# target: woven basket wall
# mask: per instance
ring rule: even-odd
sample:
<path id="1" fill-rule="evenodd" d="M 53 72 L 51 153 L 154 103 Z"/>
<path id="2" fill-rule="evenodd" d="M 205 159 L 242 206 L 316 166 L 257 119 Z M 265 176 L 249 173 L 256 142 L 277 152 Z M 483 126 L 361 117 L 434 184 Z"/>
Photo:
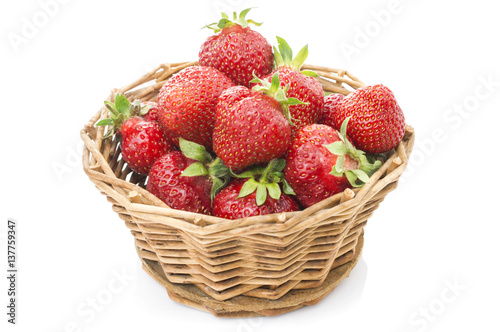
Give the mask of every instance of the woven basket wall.
<path id="1" fill-rule="evenodd" d="M 253 217 L 232 221 L 215 217 L 171 209 L 156 197 L 145 190 L 146 177 L 135 174 L 126 165 L 121 156 L 119 142 L 115 139 L 102 140 L 106 128 L 93 126 L 100 119 L 108 117 L 107 110 L 103 106 L 80 133 L 85 144 L 83 155 L 84 170 L 90 179 L 112 204 L 113 209 L 131 231 L 141 258 L 159 262 L 168 281 L 175 284 L 192 284 L 214 299 L 224 301 L 240 295 L 275 300 L 293 290 L 320 287 L 331 269 L 348 262 L 354 257 L 356 244 L 368 219 L 389 192 L 395 189 L 399 178 L 407 165 L 414 141 L 413 129 L 408 126 L 403 140 L 380 169 L 363 188 L 352 190 L 348 189 L 305 210 L 297 212 Z M 138 80 L 113 92 L 108 99 L 112 102 L 117 92 L 123 93 L 131 100 L 139 99 L 155 101 L 160 88 L 173 74 L 198 62 L 163 64 Z M 314 70 L 321 75 L 320 81 L 326 91 L 337 92 L 346 95 L 364 84 L 348 72 L 324 67 L 306 65 L 302 68 Z"/>

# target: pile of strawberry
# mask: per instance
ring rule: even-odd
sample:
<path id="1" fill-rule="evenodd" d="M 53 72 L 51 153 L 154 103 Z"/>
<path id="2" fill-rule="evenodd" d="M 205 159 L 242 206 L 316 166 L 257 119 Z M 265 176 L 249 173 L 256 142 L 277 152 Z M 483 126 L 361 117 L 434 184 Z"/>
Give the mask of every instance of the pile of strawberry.
<path id="1" fill-rule="evenodd" d="M 129 102 L 125 96 L 118 94 L 114 103 L 106 102 L 110 117 L 100 121 L 97 125 L 113 126 L 108 135 L 120 135 L 122 156 L 132 170 L 148 176 L 147 189 L 173 208 L 231 219 L 274 213 L 294 211 L 305 208 L 349 188 L 362 186 L 381 165 L 383 154 L 395 148 L 402 139 L 405 128 L 403 114 L 392 92 L 383 85 L 365 86 L 346 96 L 339 94 L 325 94 L 315 72 L 300 70 L 309 52 L 306 45 L 294 58 L 290 46 L 281 38 L 277 37 L 278 47 L 272 47 L 262 35 L 249 27 L 249 23 L 261 25 L 246 18 L 247 9 L 231 20 L 225 13 L 219 22 L 207 26 L 216 32 L 202 44 L 199 54 L 199 65 L 186 68 L 169 79 L 161 89 L 156 102 Z"/>

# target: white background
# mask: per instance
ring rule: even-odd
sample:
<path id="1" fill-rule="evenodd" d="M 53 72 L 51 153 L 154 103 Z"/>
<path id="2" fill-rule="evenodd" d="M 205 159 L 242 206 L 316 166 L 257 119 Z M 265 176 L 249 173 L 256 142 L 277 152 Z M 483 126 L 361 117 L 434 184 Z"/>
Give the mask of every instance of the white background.
<path id="1" fill-rule="evenodd" d="M 19 259 L 18 298 L 18 325 L 6 324 L 7 282 L 3 271 L 0 286 L 0 325 L 11 331 L 149 331 L 298 331 L 307 330 L 350 331 L 499 331 L 500 291 L 498 266 L 500 219 L 498 215 L 499 185 L 498 126 L 500 122 L 500 60 L 498 11 L 492 1 L 389 1 L 246 1 L 242 0 L 170 1 L 25 0 L 0 3 L 1 40 L 1 92 L 0 163 L 2 178 L 0 207 L 2 271 L 6 270 L 6 220 L 13 217 L 18 223 Z M 277 35 L 286 38 L 295 51 L 309 43 L 309 63 L 350 70 L 367 84 L 383 83 L 393 90 L 418 138 L 411 164 L 398 189 L 389 195 L 367 224 L 362 258 L 349 278 L 318 305 L 273 318 L 249 319 L 221 319 L 171 301 L 162 287 L 142 271 L 131 234 L 81 170 L 79 130 L 100 107 L 112 88 L 122 87 L 163 62 L 196 60 L 200 44 L 212 33 L 201 26 L 218 20 L 220 10 L 239 10 L 255 6 L 248 16 L 264 23 L 258 30 L 273 44 Z M 93 298 L 100 299 L 96 310 L 89 305 Z"/>

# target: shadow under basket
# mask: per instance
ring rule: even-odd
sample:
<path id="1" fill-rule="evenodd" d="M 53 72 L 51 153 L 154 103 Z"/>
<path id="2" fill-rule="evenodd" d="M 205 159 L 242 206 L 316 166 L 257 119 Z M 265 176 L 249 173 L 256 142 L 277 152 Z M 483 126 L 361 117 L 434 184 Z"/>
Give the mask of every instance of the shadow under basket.
<path id="1" fill-rule="evenodd" d="M 83 167 L 89 178 L 111 203 L 114 210 L 130 230 L 135 239 L 135 245 L 145 271 L 165 287 L 171 300 L 223 317 L 273 316 L 318 303 L 348 275 L 359 259 L 363 242 L 363 229 L 367 221 L 388 193 L 396 188 L 399 178 L 405 169 L 414 143 L 414 129 L 407 125 L 403 140 L 394 150 L 387 153 L 387 160 L 363 187 L 354 190 L 348 189 L 301 211 L 230 220 L 172 209 L 145 189 L 146 177 L 132 172 L 121 157 L 120 144 L 116 138 L 101 139 L 109 128 L 95 127 L 95 123 L 109 115 L 104 106 L 80 132 L 84 142 Z M 198 65 L 197 61 L 171 64 L 163 64 L 129 85 L 113 91 L 107 100 L 112 101 L 117 92 L 125 94 L 130 100 L 155 101 L 159 90 L 172 75 L 189 66 Z M 316 71 L 325 91 L 347 94 L 366 85 L 347 71 L 305 64 L 302 68 Z"/>

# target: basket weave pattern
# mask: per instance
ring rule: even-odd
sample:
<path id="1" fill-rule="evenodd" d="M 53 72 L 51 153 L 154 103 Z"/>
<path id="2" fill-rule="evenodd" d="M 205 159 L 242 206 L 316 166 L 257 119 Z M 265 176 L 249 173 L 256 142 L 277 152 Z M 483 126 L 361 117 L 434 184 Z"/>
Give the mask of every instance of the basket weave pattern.
<path id="1" fill-rule="evenodd" d="M 359 189 L 345 191 L 327 199 L 303 211 L 246 218 L 232 221 L 215 217 L 171 209 L 156 197 L 144 189 L 146 177 L 132 172 L 121 157 L 119 141 L 115 138 L 102 141 L 106 128 L 93 126 L 101 119 L 108 117 L 107 109 L 102 108 L 81 131 L 81 136 L 85 144 L 83 156 L 84 170 L 91 180 L 113 205 L 113 209 L 125 223 L 132 233 L 141 258 L 158 262 L 169 282 L 180 284 L 192 284 L 214 299 L 224 301 L 241 295 L 272 300 L 277 300 L 291 290 L 315 288 L 320 286 L 326 278 L 330 270 L 348 262 L 354 257 L 356 246 L 367 220 L 389 192 L 396 188 L 398 179 L 406 167 L 414 140 L 413 129 L 408 126 L 403 140 L 366 185 Z M 117 92 L 125 94 L 130 100 L 155 101 L 159 90 L 173 74 L 198 62 L 163 64 L 138 80 L 120 89 L 113 91 L 107 100 L 112 101 Z M 346 94 L 365 85 L 348 72 L 324 67 L 306 65 L 302 68 L 313 70 L 321 75 L 320 81 L 325 91 Z"/>

